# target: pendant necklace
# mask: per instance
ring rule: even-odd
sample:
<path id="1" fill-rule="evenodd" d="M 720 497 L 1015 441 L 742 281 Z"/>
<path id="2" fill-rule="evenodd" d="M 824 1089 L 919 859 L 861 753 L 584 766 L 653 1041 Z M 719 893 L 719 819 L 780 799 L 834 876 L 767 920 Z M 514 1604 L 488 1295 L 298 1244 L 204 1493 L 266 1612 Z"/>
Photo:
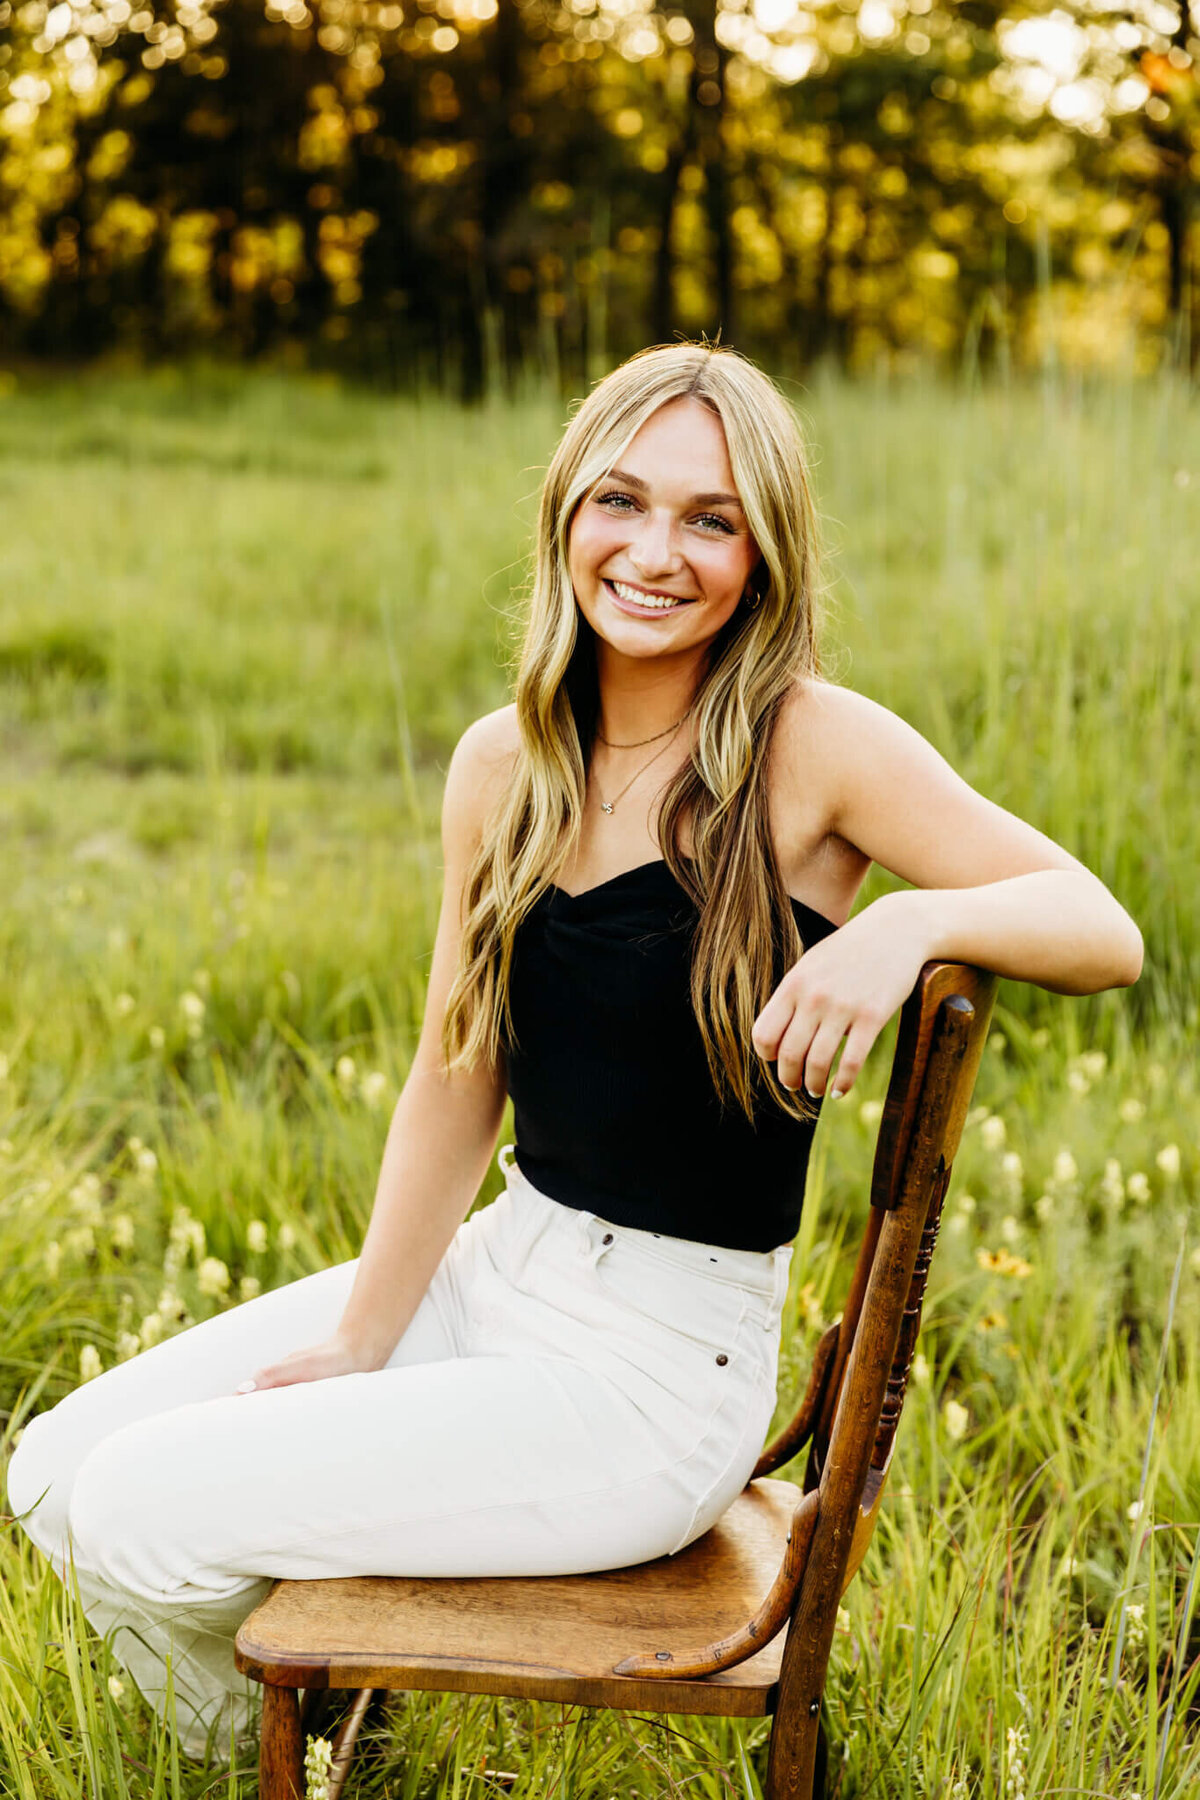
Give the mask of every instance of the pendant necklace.
<path id="1" fill-rule="evenodd" d="M 611 801 L 605 800 L 599 789 L 597 781 L 596 788 L 600 801 L 601 810 L 606 814 L 611 815 L 615 805 L 636 781 L 670 746 L 671 739 L 669 736 L 666 742 L 634 775 Z M 689 715 L 685 713 L 673 728 L 668 728 L 672 735 Z M 655 739 L 641 740 L 641 742 L 651 742 Z M 632 745 L 611 747 L 637 747 Z M 609 740 L 602 739 L 606 744 Z M 666 735 L 661 732 L 658 736 Z"/>

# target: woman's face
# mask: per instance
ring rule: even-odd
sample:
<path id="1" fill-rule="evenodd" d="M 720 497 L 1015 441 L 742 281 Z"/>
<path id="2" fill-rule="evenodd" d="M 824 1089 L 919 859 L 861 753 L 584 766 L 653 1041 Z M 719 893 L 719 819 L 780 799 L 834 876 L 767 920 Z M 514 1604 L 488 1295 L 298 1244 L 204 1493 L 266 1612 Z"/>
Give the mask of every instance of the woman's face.
<path id="1" fill-rule="evenodd" d="M 647 658 L 698 650 L 713 639 L 733 613 L 760 558 L 737 497 L 722 423 L 708 407 L 689 397 L 666 403 L 642 426 L 618 460 L 618 466 L 579 504 L 568 536 L 568 566 L 578 606 L 599 638 L 624 657 Z"/>

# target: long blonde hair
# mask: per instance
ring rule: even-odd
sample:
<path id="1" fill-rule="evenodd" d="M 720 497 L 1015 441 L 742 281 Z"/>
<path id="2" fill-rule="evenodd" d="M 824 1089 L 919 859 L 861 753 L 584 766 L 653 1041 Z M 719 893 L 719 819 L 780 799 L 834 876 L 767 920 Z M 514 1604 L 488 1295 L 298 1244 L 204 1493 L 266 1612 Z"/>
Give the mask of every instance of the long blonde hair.
<path id="1" fill-rule="evenodd" d="M 534 570 L 515 686 L 520 749 L 502 801 L 467 872 L 460 958 L 443 1021 L 442 1044 L 447 1070 L 492 1060 L 516 1037 L 508 999 L 516 928 L 578 847 L 599 700 L 593 632 L 583 628 L 568 570 L 568 534 L 575 511 L 653 413 L 670 401 L 687 396 L 709 406 L 723 424 L 734 479 L 761 561 L 752 580 L 762 600 L 740 604 L 713 641 L 693 702 L 696 747 L 666 787 L 657 822 L 659 845 L 668 867 L 699 911 L 690 975 L 691 998 L 719 1103 L 735 1100 L 753 1123 L 758 1083 L 794 1118 L 812 1117 L 806 1102 L 785 1090 L 751 1044 L 751 1027 L 782 973 L 804 952 L 769 830 L 767 771 L 772 732 L 781 706 L 798 677 L 818 674 L 816 524 L 803 441 L 793 413 L 771 381 L 742 355 L 720 346 L 682 343 L 646 349 L 600 380 L 569 421 L 540 491 Z M 693 838 L 690 862 L 679 848 L 685 820 Z"/>

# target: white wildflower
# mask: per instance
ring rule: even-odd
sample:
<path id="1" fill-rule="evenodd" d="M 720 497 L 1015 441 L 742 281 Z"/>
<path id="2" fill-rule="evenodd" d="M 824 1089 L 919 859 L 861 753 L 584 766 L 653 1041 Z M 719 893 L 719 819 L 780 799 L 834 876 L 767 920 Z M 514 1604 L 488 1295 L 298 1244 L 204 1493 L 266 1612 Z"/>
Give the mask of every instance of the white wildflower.
<path id="1" fill-rule="evenodd" d="M 87 1382 L 102 1373 L 103 1367 L 99 1352 L 95 1345 L 89 1343 L 82 1346 L 79 1357 L 80 1382 Z"/>
<path id="2" fill-rule="evenodd" d="M 1147 1204 L 1151 1198 L 1151 1189 L 1148 1176 L 1144 1171 L 1138 1170 L 1131 1173 L 1127 1182 L 1127 1191 L 1129 1198 L 1141 1205 Z"/>
<path id="3" fill-rule="evenodd" d="M 115 1672 L 108 1677 L 107 1685 L 108 1691 L 112 1698 L 118 1701 L 122 1699 L 126 1692 L 125 1684 Z"/>
<path id="4" fill-rule="evenodd" d="M 851 1616 L 848 1610 L 840 1606 L 837 1609 L 835 1629 L 839 1634 L 849 1635 L 851 1631 Z"/>
<path id="5" fill-rule="evenodd" d="M 279 1228 L 277 1235 L 277 1243 L 280 1249 L 287 1251 L 293 1249 L 296 1243 L 296 1237 L 294 1229 L 288 1224 L 284 1223 Z"/>
<path id="6" fill-rule="evenodd" d="M 989 1035 L 988 1044 L 992 1052 L 1001 1056 L 1007 1047 L 1007 1039 L 1002 1032 L 994 1031 Z"/>
<path id="7" fill-rule="evenodd" d="M 110 1221 L 111 1240 L 115 1248 L 127 1251 L 133 1247 L 135 1238 L 134 1221 L 128 1213 L 123 1212 L 113 1215 Z"/>
<path id="8" fill-rule="evenodd" d="M 988 1150 L 998 1150 L 1006 1143 L 1007 1135 L 1005 1121 L 998 1115 L 992 1114 L 982 1122 L 980 1129 L 981 1141 Z"/>
<path id="9" fill-rule="evenodd" d="M 952 1399 L 946 1401 L 943 1406 L 943 1419 L 948 1437 L 953 1441 L 958 1442 L 964 1437 L 970 1422 L 970 1416 L 967 1407 Z"/>
<path id="10" fill-rule="evenodd" d="M 1020 1154 L 1014 1151 L 1007 1151 L 1001 1159 L 1001 1172 L 1005 1189 L 1013 1200 L 1019 1199 L 1023 1191 L 1024 1164 Z"/>
<path id="11" fill-rule="evenodd" d="M 165 1032 L 161 1026 L 153 1025 L 148 1030 L 148 1040 L 152 1049 L 161 1050 L 165 1044 Z"/>
<path id="12" fill-rule="evenodd" d="M 1005 1790 L 1008 1800 L 1026 1800 L 1026 1780 L 1025 1753 L 1027 1746 L 1027 1730 L 1024 1724 L 1006 1729 L 1006 1773 Z"/>
<path id="13" fill-rule="evenodd" d="M 1085 1073 L 1093 1080 L 1099 1080 L 1105 1072 L 1108 1060 L 1105 1052 L 1098 1050 L 1082 1053 L 1078 1060 Z"/>
<path id="14" fill-rule="evenodd" d="M 159 1296 L 155 1310 L 166 1320 L 176 1320 L 182 1318 L 186 1311 L 186 1305 L 176 1292 L 169 1287 L 164 1287 Z"/>
<path id="15" fill-rule="evenodd" d="M 134 1155 L 135 1166 L 139 1174 L 150 1175 L 158 1169 L 158 1158 L 153 1149 L 140 1144 Z"/>
<path id="16" fill-rule="evenodd" d="M 1104 1173 L 1100 1186 L 1101 1195 L 1106 1205 L 1115 1209 L 1120 1208 L 1125 1198 L 1125 1188 L 1121 1163 L 1117 1158 L 1106 1158 Z"/>
<path id="17" fill-rule="evenodd" d="M 10 1070 L 10 1062 L 9 1058 L 6 1054 L 0 1053 L 0 1083 L 7 1081 Z"/>
<path id="18" fill-rule="evenodd" d="M 69 1256 L 85 1259 L 95 1251 L 95 1234 L 91 1225 L 85 1224 L 68 1230 L 63 1236 L 63 1248 Z"/>
<path id="19" fill-rule="evenodd" d="M 1053 1214 L 1057 1203 L 1054 1196 L 1045 1192 L 1034 1202 L 1034 1210 L 1040 1222 L 1046 1222 Z"/>
<path id="20" fill-rule="evenodd" d="M 257 1297 L 261 1291 L 261 1283 L 258 1277 L 248 1275 L 241 1277 L 238 1290 L 240 1300 L 246 1301 Z"/>
<path id="21" fill-rule="evenodd" d="M 326 1738 L 308 1736 L 305 1760 L 305 1773 L 306 1781 L 305 1800 L 328 1800 L 327 1778 L 332 1762 L 332 1746 Z"/>
<path id="22" fill-rule="evenodd" d="M 179 998 L 179 1008 L 187 1020 L 198 1023 L 203 1021 L 206 1010 L 206 1002 L 198 992 L 188 989 Z"/>
<path id="23" fill-rule="evenodd" d="M 193 987 L 202 995 L 208 995 L 211 991 L 211 974 L 207 969 L 199 968 L 193 971 L 192 978 Z"/>
<path id="24" fill-rule="evenodd" d="M 113 1010 L 117 1017 L 126 1017 L 135 1010 L 136 1002 L 133 996 L 127 992 L 121 992 L 114 997 Z"/>
<path id="25" fill-rule="evenodd" d="M 139 1340 L 142 1348 L 150 1348 L 160 1342 L 163 1336 L 164 1322 L 161 1315 L 156 1311 L 147 1315 L 142 1320 L 139 1333 Z"/>
<path id="26" fill-rule="evenodd" d="M 60 1269 L 62 1254 L 62 1245 L 56 1240 L 52 1240 L 46 1247 L 44 1254 L 44 1264 L 48 1277 L 52 1280 L 56 1278 Z"/>
<path id="27" fill-rule="evenodd" d="M 1140 1603 L 1130 1603 L 1126 1609 L 1126 1646 L 1131 1653 L 1136 1653 L 1144 1645 L 1146 1634 L 1144 1605 Z"/>
<path id="28" fill-rule="evenodd" d="M 1138 1498 L 1129 1504 L 1126 1515 L 1129 1522 L 1135 1524 L 1139 1522 L 1143 1515 L 1145 1508 L 1145 1500 Z"/>
<path id="29" fill-rule="evenodd" d="M 969 1215 L 975 1212 L 977 1203 L 975 1197 L 967 1191 L 958 1197 L 956 1204 L 959 1211 L 965 1215 Z"/>
<path id="30" fill-rule="evenodd" d="M 93 1172 L 81 1177 L 69 1190 L 68 1199 L 72 1209 L 86 1224 L 95 1227 L 102 1222 L 103 1215 L 100 1202 L 101 1182 Z"/>
<path id="31" fill-rule="evenodd" d="M 1005 1215 L 1000 1224 L 1000 1236 L 1009 1244 L 1014 1244 L 1018 1242 L 1021 1236 L 1021 1227 L 1014 1215 Z"/>
<path id="32" fill-rule="evenodd" d="M 1200 1246 L 1197 1246 L 1192 1252 L 1189 1261 L 1193 1272 L 1200 1278 Z"/>
<path id="33" fill-rule="evenodd" d="M 262 1254 L 268 1249 L 268 1234 L 265 1222 L 260 1219 L 252 1219 L 247 1226 L 246 1238 L 248 1249 L 255 1254 Z"/>
<path id="34" fill-rule="evenodd" d="M 375 1108 L 381 1104 L 387 1093 L 389 1084 L 387 1075 L 381 1071 L 373 1071 L 363 1076 L 360 1089 L 363 1099 L 370 1107 Z"/>
<path id="35" fill-rule="evenodd" d="M 228 1291 L 231 1280 L 229 1269 L 222 1259 L 210 1256 L 203 1259 L 198 1268 L 197 1284 L 201 1293 L 211 1298 L 220 1298 Z"/>
<path id="36" fill-rule="evenodd" d="M 1170 1143 L 1158 1151 L 1155 1158 L 1156 1164 L 1169 1182 L 1178 1179 L 1181 1169 L 1181 1153 L 1178 1144 Z"/>
<path id="37" fill-rule="evenodd" d="M 140 1336 L 136 1333 L 124 1331 L 119 1334 L 117 1350 L 118 1360 L 125 1361 L 137 1355 L 142 1346 Z"/>
<path id="38" fill-rule="evenodd" d="M 882 1117 L 883 1107 L 882 1102 L 878 1100 L 866 1100 L 860 1105 L 859 1116 L 862 1123 L 867 1129 L 872 1129 L 878 1125 Z"/>
<path id="39" fill-rule="evenodd" d="M 1064 1553 L 1060 1560 L 1058 1567 L 1058 1573 L 1061 1579 L 1070 1579 L 1078 1573 L 1081 1565 L 1078 1559 L 1069 1553 Z"/>
<path id="40" fill-rule="evenodd" d="M 1053 1179 L 1059 1186 L 1067 1186 L 1076 1181 L 1078 1174 L 1077 1164 L 1070 1150 L 1064 1147 L 1056 1153 L 1053 1166 Z"/>
<path id="41" fill-rule="evenodd" d="M 931 1374 L 929 1363 L 923 1353 L 919 1352 L 913 1358 L 911 1369 L 911 1379 L 918 1386 L 924 1387 L 929 1385 Z"/>
<path id="42" fill-rule="evenodd" d="M 1084 1071 L 1078 1068 L 1074 1067 L 1068 1070 L 1066 1079 L 1069 1090 L 1078 1097 L 1086 1096 L 1091 1090 L 1091 1083 Z"/>
<path id="43" fill-rule="evenodd" d="M 343 1055 L 337 1059 L 335 1067 L 335 1075 L 339 1084 L 345 1091 L 352 1088 L 357 1078 L 357 1066 L 353 1058 L 348 1055 Z"/>
<path id="44" fill-rule="evenodd" d="M 1146 1109 L 1144 1103 L 1136 1097 L 1126 1097 L 1119 1104 L 1118 1113 L 1121 1120 L 1126 1123 L 1137 1123 L 1144 1117 Z"/>

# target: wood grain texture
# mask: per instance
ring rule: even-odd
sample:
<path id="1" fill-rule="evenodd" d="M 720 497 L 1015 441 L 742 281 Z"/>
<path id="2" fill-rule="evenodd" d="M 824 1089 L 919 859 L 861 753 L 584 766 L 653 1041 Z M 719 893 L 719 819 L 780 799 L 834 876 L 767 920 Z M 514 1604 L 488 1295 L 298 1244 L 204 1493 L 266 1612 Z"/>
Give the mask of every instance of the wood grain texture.
<path id="1" fill-rule="evenodd" d="M 902 1019 L 889 1097 L 893 1119 L 910 1119 L 898 1168 L 890 1168 L 886 1204 L 872 1211 L 882 1221 L 875 1232 L 858 1320 L 840 1384 L 826 1452 L 815 1439 L 807 1481 L 819 1476 L 820 1503 L 813 1542 L 785 1645 L 776 1715 L 768 1760 L 768 1790 L 772 1800 L 812 1800 L 820 1709 L 839 1601 L 868 1544 L 881 1497 L 903 1385 L 896 1370 L 912 1352 L 920 1304 L 905 1330 L 922 1243 L 933 1252 L 927 1229 L 944 1196 L 947 1171 L 958 1143 L 986 1033 L 996 981 L 975 969 L 927 964 Z M 890 1396 L 894 1407 L 882 1432 L 887 1441 L 883 1468 L 871 1468 Z M 923 1270 L 914 1287 L 923 1288 Z"/>
<path id="2" fill-rule="evenodd" d="M 771 1588 L 754 1615 L 731 1634 L 710 1642 L 667 1652 L 648 1652 L 632 1655 L 616 1665 L 615 1674 L 639 1675 L 658 1681 L 673 1675 L 706 1677 L 739 1664 L 767 1644 L 786 1625 L 804 1570 L 815 1527 L 819 1498 L 815 1492 L 800 1496 L 787 1539 L 783 1560 Z"/>
<path id="3" fill-rule="evenodd" d="M 234 1655 L 238 1670 L 270 1685 L 400 1688 L 476 1692 L 619 1708 L 761 1717 L 772 1710 L 782 1651 L 782 1634 L 737 1666 L 705 1678 L 644 1679 L 614 1674 L 614 1666 L 633 1652 L 709 1643 L 743 1629 L 771 1589 L 782 1564 L 800 1491 L 790 1481 L 762 1480 L 745 1489 L 714 1528 L 677 1555 L 619 1570 L 557 1578 L 435 1579 L 383 1577 L 279 1582 L 238 1631 Z"/>
<path id="4" fill-rule="evenodd" d="M 260 1800 L 302 1800 L 305 1792 L 304 1755 L 299 1701 L 295 1692 L 280 1688 L 264 1690 L 260 1734 L 259 1782 Z"/>
<path id="5" fill-rule="evenodd" d="M 967 965 L 933 961 L 924 966 L 917 984 L 901 1012 L 891 1078 L 878 1133 L 871 1188 L 871 1205 L 890 1210 L 898 1204 L 901 1176 L 914 1125 L 936 1017 L 942 1001 L 955 994 L 968 1002 L 975 1015 L 975 1025 L 968 1048 L 962 1083 L 963 1105 L 949 1118 L 943 1153 L 947 1166 L 953 1163 L 982 1052 L 995 995 L 996 977 Z"/>

